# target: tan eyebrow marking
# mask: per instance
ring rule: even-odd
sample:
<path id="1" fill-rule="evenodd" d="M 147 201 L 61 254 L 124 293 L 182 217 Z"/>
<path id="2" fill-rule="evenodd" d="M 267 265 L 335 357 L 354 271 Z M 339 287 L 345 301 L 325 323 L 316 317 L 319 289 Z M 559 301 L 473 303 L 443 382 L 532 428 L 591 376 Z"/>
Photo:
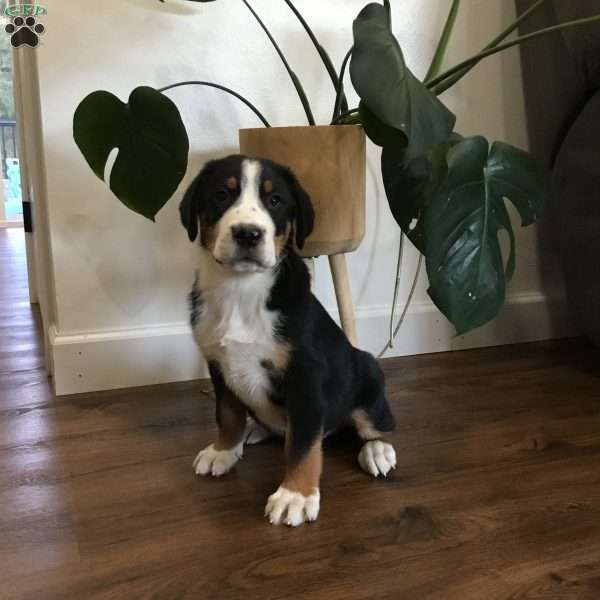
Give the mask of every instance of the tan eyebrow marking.
<path id="1" fill-rule="evenodd" d="M 273 184 L 271 180 L 265 180 L 263 185 L 265 193 L 269 194 L 270 193 L 273 191 Z"/>
<path id="2" fill-rule="evenodd" d="M 232 190 L 232 191 L 237 189 L 238 185 L 237 178 L 234 176 L 230 176 L 226 181 L 226 185 L 228 189 Z"/>

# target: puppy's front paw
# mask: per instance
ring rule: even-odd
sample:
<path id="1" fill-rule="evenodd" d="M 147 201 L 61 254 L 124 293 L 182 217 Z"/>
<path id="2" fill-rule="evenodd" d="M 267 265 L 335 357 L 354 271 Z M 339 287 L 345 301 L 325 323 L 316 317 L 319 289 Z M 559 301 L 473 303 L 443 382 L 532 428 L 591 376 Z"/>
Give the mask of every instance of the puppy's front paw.
<path id="1" fill-rule="evenodd" d="M 198 453 L 193 463 L 193 467 L 197 475 L 206 475 L 210 474 L 217 477 L 226 474 L 238 461 L 242 457 L 243 445 L 241 444 L 229 450 L 216 450 L 213 443 L 207 447 Z"/>
<path id="2" fill-rule="evenodd" d="M 386 477 L 389 472 L 396 467 L 396 454 L 392 445 L 386 442 L 379 440 L 373 440 L 365 443 L 360 452 L 358 457 L 358 461 L 362 469 L 375 477 L 382 475 Z"/>
<path id="3" fill-rule="evenodd" d="M 320 506 L 320 493 L 318 489 L 308 496 L 292 491 L 280 486 L 275 493 L 269 496 L 265 511 L 265 515 L 269 520 L 271 524 L 277 525 L 283 523 L 289 526 L 295 527 L 307 521 L 315 521 L 318 517 Z"/>

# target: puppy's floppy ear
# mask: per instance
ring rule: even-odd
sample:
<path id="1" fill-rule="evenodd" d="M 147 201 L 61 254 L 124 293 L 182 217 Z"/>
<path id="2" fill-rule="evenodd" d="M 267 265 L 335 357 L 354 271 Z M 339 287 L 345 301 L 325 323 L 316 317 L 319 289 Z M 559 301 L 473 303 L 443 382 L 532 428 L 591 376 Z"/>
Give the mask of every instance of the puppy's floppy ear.
<path id="1" fill-rule="evenodd" d="M 194 242 L 198 234 L 198 223 L 201 207 L 200 205 L 202 200 L 200 196 L 201 188 L 205 181 L 212 163 L 208 163 L 201 171 L 192 182 L 185 193 L 179 207 L 180 211 L 181 222 L 187 231 L 190 242 Z"/>
<path id="2" fill-rule="evenodd" d="M 314 226 L 314 210 L 309 196 L 303 188 L 294 174 L 290 169 L 286 169 L 286 176 L 294 198 L 295 204 L 294 219 L 295 217 L 295 238 L 296 246 L 301 250 L 304 246 L 306 238 L 312 233 Z"/>
<path id="3" fill-rule="evenodd" d="M 195 195 L 200 179 L 198 175 L 187 189 L 181 202 L 179 208 L 182 225 L 187 229 L 189 239 L 191 242 L 195 241 L 198 234 L 198 218 L 199 214 L 198 207 L 198 202 Z"/>

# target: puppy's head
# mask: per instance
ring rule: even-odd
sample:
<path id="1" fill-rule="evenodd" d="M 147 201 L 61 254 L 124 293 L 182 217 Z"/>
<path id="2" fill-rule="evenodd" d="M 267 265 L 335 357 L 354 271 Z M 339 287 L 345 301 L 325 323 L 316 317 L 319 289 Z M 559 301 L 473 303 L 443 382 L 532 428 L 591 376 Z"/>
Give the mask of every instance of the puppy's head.
<path id="1" fill-rule="evenodd" d="M 314 213 L 309 197 L 290 170 L 269 160 L 233 155 L 223 159 L 209 162 L 197 176 L 186 192 L 180 206 L 182 223 L 187 230 L 190 241 L 194 241 L 200 232 L 200 243 L 219 263 L 239 272 L 264 270 L 273 267 L 283 253 L 294 231 L 296 246 L 301 249 L 307 236 L 313 231 Z"/>

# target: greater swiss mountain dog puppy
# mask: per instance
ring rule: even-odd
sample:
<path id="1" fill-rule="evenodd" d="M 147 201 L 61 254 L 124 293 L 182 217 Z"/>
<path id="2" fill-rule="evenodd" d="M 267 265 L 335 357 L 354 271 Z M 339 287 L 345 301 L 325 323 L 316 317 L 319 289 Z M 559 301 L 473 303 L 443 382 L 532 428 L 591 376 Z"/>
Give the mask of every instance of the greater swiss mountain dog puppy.
<path id="1" fill-rule="evenodd" d="M 395 424 L 384 394 L 384 376 L 373 356 L 354 347 L 311 292 L 309 270 L 294 249 L 294 242 L 300 250 L 313 228 L 314 214 L 310 199 L 290 170 L 271 161 L 236 155 L 208 163 L 189 187 L 180 205 L 181 218 L 192 243 L 199 236 L 199 264 L 190 298 L 192 327 L 198 344 L 208 363 L 216 397 L 217 440 L 199 453 L 193 463 L 196 474 L 219 476 L 228 472 L 242 456 L 244 444 L 259 441 L 271 432 L 285 437 L 286 475 L 278 490 L 268 498 L 265 514 L 271 523 L 295 526 L 318 517 L 320 502 L 319 484 L 322 462 L 321 440 L 328 434 L 350 423 L 365 442 L 357 458 L 362 468 L 373 476 L 385 475 L 396 466 L 395 448 L 381 439 Z"/>

